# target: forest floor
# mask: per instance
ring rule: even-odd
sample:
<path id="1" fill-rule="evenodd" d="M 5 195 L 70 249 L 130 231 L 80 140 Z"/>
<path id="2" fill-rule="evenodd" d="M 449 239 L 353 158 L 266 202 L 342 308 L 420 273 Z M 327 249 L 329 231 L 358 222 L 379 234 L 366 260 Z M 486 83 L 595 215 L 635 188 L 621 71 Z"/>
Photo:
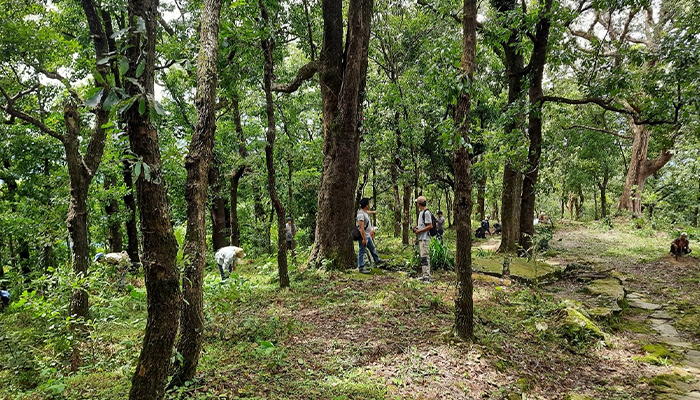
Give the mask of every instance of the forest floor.
<path id="1" fill-rule="evenodd" d="M 676 260 L 666 255 L 669 235 L 623 226 L 612 229 L 578 225 L 559 226 L 543 258 L 561 267 L 559 276 L 537 283 L 474 273 L 475 339 L 471 344 L 457 341 L 451 331 L 454 318 L 455 273 L 437 270 L 432 284 L 418 283 L 410 266 L 414 251 L 391 238 L 377 238 L 379 255 L 390 260 L 391 271 L 376 268 L 371 275 L 314 270 L 300 266 L 291 268 L 291 290 L 277 290 L 275 258 L 246 260 L 231 279 L 221 282 L 215 268 L 209 269 L 205 282 L 207 289 L 204 351 L 196 381 L 167 395 L 172 399 L 557 399 L 699 399 L 700 299 L 700 263 L 693 256 Z M 132 278 L 125 294 L 109 299 L 106 290 L 91 297 L 96 318 L 90 337 L 82 345 L 85 367 L 74 375 L 64 371 L 65 354 L 44 354 L 44 360 L 33 363 L 38 378 L 21 380 L 21 369 L 0 358 L 0 380 L 12 383 L 0 388 L 0 399 L 87 398 L 124 399 L 138 354 L 145 315 L 142 279 Z M 36 323 L 19 309 L 11 309 L 0 320 L 0 328 L 14 327 L 17 337 L 25 335 Z M 502 262 L 503 257 L 492 252 L 498 245 L 498 237 L 475 243 L 474 265 Z M 593 290 L 599 282 L 613 282 L 611 295 Z M 622 291 L 622 297 L 600 308 L 606 298 Z M 571 315 L 590 317 L 571 327 Z M 0 345 L 15 336 L 0 330 Z M 40 369 L 51 357 L 56 360 L 54 367 Z M 454 248 L 448 233 L 446 244 Z"/>

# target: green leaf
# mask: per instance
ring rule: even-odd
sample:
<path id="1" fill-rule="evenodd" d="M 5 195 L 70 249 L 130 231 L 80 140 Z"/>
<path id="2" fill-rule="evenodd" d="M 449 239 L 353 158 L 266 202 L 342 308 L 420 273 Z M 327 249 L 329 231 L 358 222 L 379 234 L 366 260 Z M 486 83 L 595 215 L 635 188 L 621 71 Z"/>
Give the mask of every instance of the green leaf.
<path id="1" fill-rule="evenodd" d="M 142 60 L 137 66 L 136 73 L 136 77 L 138 78 L 142 76 L 145 69 L 145 60 Z"/>
<path id="2" fill-rule="evenodd" d="M 100 102 L 103 93 L 103 89 L 101 88 L 93 88 L 95 89 L 92 89 L 88 92 L 88 96 L 85 102 L 88 107 L 96 107 Z"/>
<path id="3" fill-rule="evenodd" d="M 142 115 L 145 113 L 146 109 L 146 99 L 143 97 L 142 96 L 139 100 L 139 114 Z"/>
<path id="4" fill-rule="evenodd" d="M 154 100 L 154 107 L 156 112 L 159 116 L 163 116 L 165 115 L 165 111 L 160 102 Z"/>
<path id="5" fill-rule="evenodd" d="M 113 106 L 117 104 L 119 102 L 119 98 L 115 92 L 115 91 L 111 90 L 107 96 L 107 97 L 104 102 L 104 108 L 107 110 L 111 110 Z"/>
<path id="6" fill-rule="evenodd" d="M 111 59 L 111 57 L 109 56 L 102 58 L 98 60 L 97 61 L 97 65 L 104 65 L 109 63 Z"/>
<path id="7" fill-rule="evenodd" d="M 129 61 L 124 58 L 122 58 L 119 62 L 119 71 L 121 75 L 125 75 L 128 70 L 129 66 Z"/>
<path id="8" fill-rule="evenodd" d="M 140 177 L 141 173 L 141 167 L 143 163 L 142 161 L 137 161 L 134 165 L 134 175 L 136 178 L 137 179 Z"/>
<path id="9" fill-rule="evenodd" d="M 116 110 L 117 114 L 121 114 L 129 108 L 135 102 L 138 97 L 130 97 L 120 102 L 119 105 Z"/>

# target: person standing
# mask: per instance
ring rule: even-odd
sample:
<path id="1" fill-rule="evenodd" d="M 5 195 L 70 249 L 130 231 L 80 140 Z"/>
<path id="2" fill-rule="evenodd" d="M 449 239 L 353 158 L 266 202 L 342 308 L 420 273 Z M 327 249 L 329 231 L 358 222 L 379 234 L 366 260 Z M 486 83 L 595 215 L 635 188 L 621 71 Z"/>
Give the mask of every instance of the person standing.
<path id="1" fill-rule="evenodd" d="M 433 217 L 428 209 L 426 209 L 427 203 L 427 199 L 423 196 L 419 196 L 415 201 L 420 211 L 418 219 L 418 226 L 413 228 L 413 231 L 417 236 L 419 247 L 420 261 L 422 273 L 422 276 L 417 279 L 427 284 L 431 282 L 430 259 L 430 237 L 428 233 L 433 226 Z"/>
<path id="2" fill-rule="evenodd" d="M 442 241 L 444 231 L 445 227 L 445 219 L 441 210 L 437 212 L 437 216 L 435 219 L 435 226 L 437 230 L 437 236 L 438 240 Z"/>
<path id="3" fill-rule="evenodd" d="M 285 237 L 286 238 L 287 250 L 289 251 L 293 250 L 294 242 L 294 238 L 297 232 L 297 228 L 293 221 L 292 222 L 291 216 L 287 218 Z"/>
<path id="4" fill-rule="evenodd" d="M 357 213 L 356 224 L 359 230 L 361 237 L 359 241 L 358 264 L 359 272 L 365 274 L 370 274 L 369 270 L 365 269 L 365 254 L 368 249 L 371 255 L 371 256 L 375 261 L 375 263 L 381 263 L 385 260 L 381 259 L 377 253 L 372 236 L 373 227 L 369 216 L 370 200 L 367 198 L 362 198 L 360 202 L 360 208 Z"/>

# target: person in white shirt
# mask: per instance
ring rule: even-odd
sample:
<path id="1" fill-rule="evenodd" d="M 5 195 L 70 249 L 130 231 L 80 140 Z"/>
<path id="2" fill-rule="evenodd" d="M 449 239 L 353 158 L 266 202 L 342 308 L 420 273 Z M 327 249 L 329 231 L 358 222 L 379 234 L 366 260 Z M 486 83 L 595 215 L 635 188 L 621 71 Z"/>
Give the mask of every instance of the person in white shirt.
<path id="1" fill-rule="evenodd" d="M 227 246 L 219 249 L 215 254 L 215 259 L 221 275 L 222 280 L 228 279 L 224 272 L 227 268 L 229 277 L 234 270 L 237 259 L 241 259 L 245 257 L 244 249 L 234 246 Z"/>

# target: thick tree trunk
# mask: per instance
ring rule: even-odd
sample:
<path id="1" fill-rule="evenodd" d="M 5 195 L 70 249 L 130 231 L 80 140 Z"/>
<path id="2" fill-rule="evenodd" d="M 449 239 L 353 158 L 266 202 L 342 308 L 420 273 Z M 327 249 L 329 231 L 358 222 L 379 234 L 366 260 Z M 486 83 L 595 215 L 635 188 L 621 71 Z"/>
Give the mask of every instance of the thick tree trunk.
<path id="1" fill-rule="evenodd" d="M 130 62 L 127 75 L 139 83 L 127 82 L 125 86 L 128 94 L 140 99 L 124 113 L 131 150 L 142 164 L 142 172 L 148 167 L 150 175 L 148 180 L 144 173 L 136 177 L 136 186 L 143 243 L 143 265 L 147 295 L 148 318 L 142 348 L 132 381 L 129 399 L 134 400 L 148 399 L 159 400 L 163 398 L 174 344 L 178 330 L 180 314 L 180 306 L 182 302 L 179 271 L 176 265 L 177 245 L 170 219 L 158 137 L 154 121 L 150 121 L 150 112 L 139 113 L 139 104 L 145 104 L 147 109 L 153 107 L 155 50 L 158 15 L 158 0 L 128 0 L 130 34 L 127 58 Z M 136 72 L 139 65 L 140 77 Z M 138 26 L 145 27 L 145 31 Z"/>
<path id="2" fill-rule="evenodd" d="M 99 108 L 96 114 L 96 119 L 92 137 L 84 159 L 80 154 L 80 118 L 77 108 L 74 104 L 67 103 L 64 108 L 64 120 L 66 127 L 66 135 L 63 141 L 70 180 L 70 201 L 67 220 L 66 222 L 72 243 L 73 271 L 77 277 L 83 277 L 87 275 L 88 271 L 89 249 L 87 219 L 87 200 L 89 186 L 101 160 L 105 139 L 105 130 L 101 127 L 108 122 L 109 112 Z M 70 307 L 70 316 L 87 320 L 89 307 L 87 290 L 82 287 L 75 287 L 72 293 Z"/>
<path id="3" fill-rule="evenodd" d="M 502 234 L 499 252 L 513 252 L 517 250 L 520 237 L 520 210 L 523 179 L 519 160 L 507 160 L 504 167 L 502 196 L 501 203 L 501 212 Z M 512 110 L 516 107 L 519 107 L 518 102 L 522 96 L 522 78 L 524 74 L 524 63 L 522 54 L 518 50 L 520 39 L 520 32 L 515 28 L 510 30 L 507 42 L 502 44 L 504 50 L 506 71 L 508 78 L 508 108 Z M 521 112 L 514 112 L 505 126 L 506 134 L 515 138 L 512 140 L 519 140 L 523 123 L 523 117 Z M 504 0 L 495 5 L 501 13 L 508 13 L 517 6 L 516 0 Z"/>
<path id="4" fill-rule="evenodd" d="M 197 63 L 197 90 L 195 100 L 197 119 L 188 154 L 185 161 L 187 176 L 185 187 L 185 199 L 187 203 L 187 226 L 184 247 L 184 256 L 185 264 L 182 288 L 184 301 L 183 300 L 180 326 L 181 330 L 177 348 L 182 357 L 176 364 L 176 370 L 172 381 L 174 386 L 179 386 L 194 378 L 201 352 L 204 329 L 203 296 L 203 273 L 206 262 L 206 209 L 209 181 L 209 172 L 213 155 L 214 140 L 216 128 L 216 91 L 218 83 L 218 74 L 217 67 L 221 0 L 204 0 L 200 22 L 200 47 Z"/>
<path id="5" fill-rule="evenodd" d="M 212 242 L 213 252 L 228 245 L 229 239 L 226 234 L 227 213 L 226 204 L 222 191 L 222 179 L 219 166 L 219 160 L 214 156 L 210 165 L 208 175 L 210 194 L 210 214 L 212 229 Z"/>
<path id="6" fill-rule="evenodd" d="M 240 246 L 240 228 L 237 210 L 238 198 L 238 190 L 240 182 L 247 168 L 244 163 L 247 156 L 247 150 L 246 143 L 241 121 L 239 100 L 236 94 L 232 97 L 233 114 L 235 126 L 239 141 L 239 152 L 242 162 L 231 174 L 230 183 L 230 199 L 231 203 L 230 210 L 230 244 L 234 246 Z M 263 215 L 258 213 L 256 207 L 256 215 Z"/>
<path id="7" fill-rule="evenodd" d="M 540 11 L 539 20 L 537 24 L 533 50 L 530 61 L 530 75 L 529 96 L 530 108 L 528 118 L 528 134 L 530 142 L 528 155 L 527 170 L 524 176 L 522 189 L 519 247 L 523 251 L 533 255 L 534 249 L 533 245 L 536 192 L 536 186 L 538 178 L 540 157 L 542 150 L 542 103 L 543 93 L 542 84 L 546 60 L 548 41 L 551 23 L 549 17 L 553 0 L 546 0 L 544 6 Z"/>
<path id="8" fill-rule="evenodd" d="M 485 194 L 486 188 L 486 179 L 487 177 L 485 173 L 483 173 L 478 176 L 477 181 L 477 211 L 479 214 L 481 220 L 484 220 L 486 217 Z"/>
<path id="9" fill-rule="evenodd" d="M 348 233 L 352 228 L 354 208 L 353 196 L 358 177 L 359 151 L 358 113 L 366 79 L 372 0 L 354 0 L 349 3 L 346 43 L 343 47 L 343 0 L 322 0 L 322 9 L 324 24 L 324 39 L 320 58 L 319 79 L 321 88 L 323 108 L 324 157 L 322 178 L 318 196 L 318 215 L 315 242 L 310 259 L 313 264 L 320 265 L 322 260 L 326 260 L 328 266 L 333 269 L 351 268 L 356 264 L 353 243 Z"/>
<path id="10" fill-rule="evenodd" d="M 401 236 L 402 228 L 401 230 L 402 222 L 402 213 L 401 211 L 402 207 L 400 194 L 398 182 L 398 167 L 395 162 L 392 162 L 390 168 L 392 188 L 393 198 L 393 203 L 394 237 L 397 238 Z"/>
<path id="11" fill-rule="evenodd" d="M 240 246 L 240 224 L 237 211 L 238 197 L 238 189 L 241 178 L 243 175 L 244 168 L 241 167 L 232 174 L 230 180 L 230 245 L 235 246 Z"/>
<path id="12" fill-rule="evenodd" d="M 125 223 L 127 236 L 127 252 L 133 265 L 138 265 L 140 262 L 138 229 L 136 220 L 137 212 L 132 173 L 131 168 L 128 161 L 124 159 L 122 172 L 124 181 L 127 191 L 123 199 L 128 215 Z"/>
<path id="13" fill-rule="evenodd" d="M 515 169 L 513 169 L 511 164 L 504 165 L 503 186 L 503 191 L 501 199 L 501 220 L 502 228 L 501 243 L 498 252 L 512 252 L 517 251 L 518 242 L 520 234 L 520 204 L 522 189 L 522 173 Z"/>
<path id="14" fill-rule="evenodd" d="M 402 224 L 402 245 L 409 245 L 409 232 L 411 232 L 410 225 L 410 217 L 411 195 L 411 188 L 409 184 L 405 184 L 403 190 L 403 210 L 402 215 L 403 219 Z"/>
<path id="15" fill-rule="evenodd" d="M 276 138 L 276 126 L 272 93 L 272 83 L 274 71 L 274 64 L 273 55 L 275 43 L 272 38 L 267 37 L 261 40 L 261 45 L 264 55 L 264 87 L 266 103 L 267 126 L 266 137 L 265 157 L 266 161 L 268 189 L 273 207 L 277 216 L 277 229 L 278 233 L 277 254 L 279 280 L 280 288 L 288 288 L 290 284 L 288 273 L 288 266 L 286 250 L 285 227 L 286 223 L 284 206 L 279 198 L 276 187 L 276 174 L 274 162 L 274 146 Z M 269 22 L 268 13 L 261 0 L 259 4 L 265 25 L 268 26 Z"/>
<path id="16" fill-rule="evenodd" d="M 464 340 L 470 340 L 473 336 L 473 294 L 471 248 L 472 183 L 469 150 L 468 146 L 458 146 L 454 151 L 455 189 L 455 225 L 457 233 L 457 238 L 455 254 L 455 265 L 457 273 L 457 295 L 455 301 L 455 329 L 459 337 Z M 475 64 L 476 50 L 476 26 L 477 0 L 464 0 L 463 13 L 463 48 L 461 64 L 462 79 L 466 87 L 470 87 L 467 83 L 472 81 Z M 463 143 L 470 143 L 469 131 L 471 104 L 471 94 L 465 91 L 461 91 L 455 114 L 455 121 Z"/>
<path id="17" fill-rule="evenodd" d="M 108 225 L 107 240 L 110 253 L 111 252 L 122 252 L 122 241 L 121 222 L 119 214 L 119 205 L 116 198 L 110 198 L 105 207 L 105 212 L 107 217 Z M 112 176 L 106 176 L 104 183 L 104 187 L 107 192 L 116 186 L 116 178 Z"/>
<path id="18" fill-rule="evenodd" d="M 631 117 L 628 117 L 628 124 L 633 135 L 633 143 L 629 166 L 623 190 L 617 208 L 619 210 L 626 210 L 637 216 L 641 216 L 642 199 L 642 195 L 645 182 L 647 178 L 655 173 L 670 161 L 672 153 L 666 149 L 662 151 L 656 159 L 652 160 L 648 160 L 648 149 L 651 132 L 643 125 L 637 125 Z"/>

